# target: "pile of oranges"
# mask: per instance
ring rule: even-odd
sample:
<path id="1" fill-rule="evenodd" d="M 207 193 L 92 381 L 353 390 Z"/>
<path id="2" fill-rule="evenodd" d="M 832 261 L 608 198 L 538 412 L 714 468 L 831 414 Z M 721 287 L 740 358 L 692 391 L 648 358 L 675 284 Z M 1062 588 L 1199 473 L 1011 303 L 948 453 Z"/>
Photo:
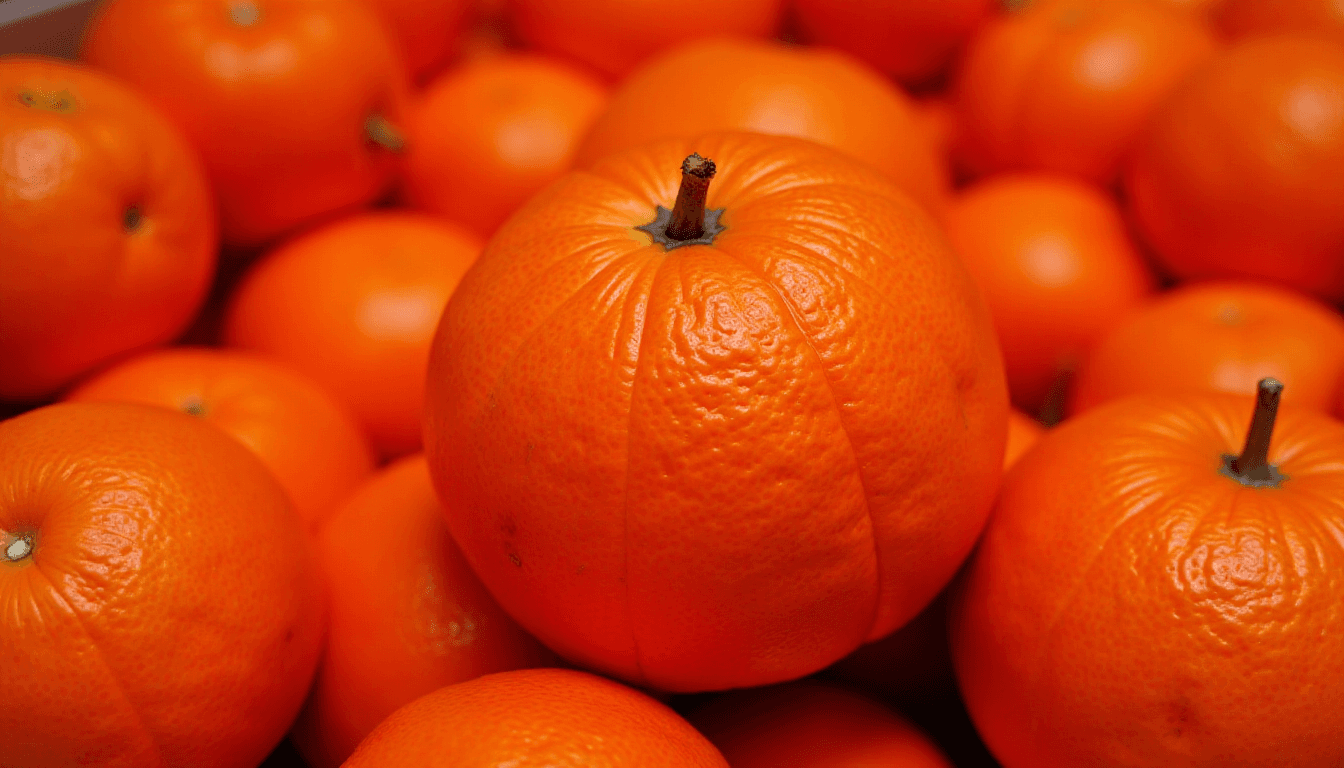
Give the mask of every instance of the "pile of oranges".
<path id="1" fill-rule="evenodd" d="M 82 36 L 78 61 L 0 55 L 0 764 L 7 768 L 645 767 L 1256 766 L 1344 766 L 1344 215 L 1344 5 L 1330 0 L 101 0 Z"/>

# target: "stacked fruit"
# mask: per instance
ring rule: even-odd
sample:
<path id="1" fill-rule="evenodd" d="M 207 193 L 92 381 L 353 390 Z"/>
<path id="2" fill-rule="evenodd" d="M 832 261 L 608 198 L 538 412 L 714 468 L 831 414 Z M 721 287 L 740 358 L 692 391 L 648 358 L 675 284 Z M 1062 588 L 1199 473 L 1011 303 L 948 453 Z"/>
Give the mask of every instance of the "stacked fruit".
<path id="1" fill-rule="evenodd" d="M 1344 142 L 1344 5 L 1314 0 L 502 0 L 103 0 L 84 33 L 79 62 L 0 56 L 0 441 L 0 766 L 281 766 L 283 739 L 313 768 L 380 766 L 905 766 L 1123 766 L 1339 766 L 1344 762 L 1344 366 Z M 929 715 L 949 700 L 968 711 L 975 734 Z"/>

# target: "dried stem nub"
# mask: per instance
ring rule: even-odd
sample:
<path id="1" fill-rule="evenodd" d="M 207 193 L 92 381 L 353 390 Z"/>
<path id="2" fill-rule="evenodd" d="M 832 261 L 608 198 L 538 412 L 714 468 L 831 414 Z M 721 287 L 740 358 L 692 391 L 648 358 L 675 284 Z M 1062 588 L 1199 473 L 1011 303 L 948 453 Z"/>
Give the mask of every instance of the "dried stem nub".
<path id="1" fill-rule="evenodd" d="M 1227 469 L 1232 476 L 1248 485 L 1276 485 L 1284 478 L 1268 460 L 1268 453 L 1284 384 L 1275 379 L 1266 377 L 1258 382 L 1256 404 L 1241 455 L 1229 458 Z"/>
<path id="2" fill-rule="evenodd" d="M 717 171 L 714 162 L 695 153 L 686 158 L 682 165 L 682 177 L 678 193 L 666 232 L 668 237 L 675 240 L 695 240 L 703 237 L 705 233 L 705 208 L 709 184 Z"/>

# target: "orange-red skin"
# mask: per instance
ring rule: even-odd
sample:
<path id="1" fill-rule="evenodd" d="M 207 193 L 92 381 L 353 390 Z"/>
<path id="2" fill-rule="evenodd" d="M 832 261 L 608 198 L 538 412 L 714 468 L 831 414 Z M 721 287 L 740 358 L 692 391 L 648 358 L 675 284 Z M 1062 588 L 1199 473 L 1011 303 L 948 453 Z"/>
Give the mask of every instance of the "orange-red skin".
<path id="1" fill-rule="evenodd" d="M 1214 6 L 1212 16 L 1217 28 L 1231 39 L 1237 40 L 1248 37 L 1296 32 L 1307 33 L 1344 42 L 1344 6 L 1332 0 L 1222 0 Z"/>
<path id="2" fill-rule="evenodd" d="M 1184 82 L 1155 114 L 1135 146 L 1124 175 L 1125 192 L 1137 230 L 1152 246 L 1162 265 L 1178 278 L 1246 278 L 1272 281 L 1331 300 L 1344 299 L 1344 217 L 1337 215 L 1344 204 L 1344 47 L 1337 42 L 1298 34 L 1248 39 L 1230 47 Z"/>
<path id="3" fill-rule="evenodd" d="M 1156 290 L 1156 281 L 1132 239 L 1114 197 L 1092 184 L 1065 175 L 1045 173 L 1018 173 L 990 176 L 958 192 L 945 217 L 949 238 L 985 297 L 995 324 L 1014 405 L 1029 412 L 1038 412 L 1061 376 L 1074 369 L 1088 349 L 1111 325 L 1143 304 Z"/>
<path id="4" fill-rule="evenodd" d="M 17 534 L 36 532 L 30 556 L 13 562 L 0 555 L 0 591 L 6 607 L 0 617 L 0 654 L 5 680 L 0 712 L 5 764 L 29 768 L 182 766 L 228 768 L 258 765 L 281 739 L 301 706 L 320 653 L 324 626 L 322 592 L 304 527 L 279 485 L 248 450 L 217 429 L 166 409 L 126 403 L 63 403 L 35 410 L 0 423 L 0 553 L 8 550 Z"/>
<path id="5" fill-rule="evenodd" d="M 419 79 L 430 77 L 445 64 L 456 50 L 473 14 L 476 3 L 471 0 L 367 0 L 381 14 L 398 43 L 411 76 Z"/>
<path id="6" fill-rule="evenodd" d="M 1252 398 L 1215 394 L 1143 395 L 1113 402 L 1067 421 L 1047 434 L 1007 475 L 996 508 L 951 608 L 952 651 L 961 690 L 978 731 L 1004 767 L 1113 765 L 1145 767 L 1224 765 L 1326 766 L 1344 759 L 1344 664 L 1344 583 L 1338 578 L 1344 555 L 1344 424 L 1307 409 L 1282 409 L 1268 456 L 1288 478 L 1278 488 L 1250 488 L 1220 473 L 1224 455 L 1240 453 L 1252 412 Z"/>
<path id="7" fill-rule="evenodd" d="M 831 684 L 803 681 L 778 686 L 726 693 L 692 712 L 689 719 L 716 745 L 733 768 L 775 768 L 788 765 L 805 765 L 809 768 L 953 768 L 951 763 L 928 738 L 900 715 L 875 701 Z"/>
<path id="8" fill-rule="evenodd" d="M 358 214 L 291 239 L 261 257 L 235 288 L 225 313 L 223 336 L 229 346 L 250 350 L 281 361 L 312 378 L 351 410 L 382 457 L 414 453 L 421 445 L 422 410 L 430 344 L 441 313 L 458 282 L 482 249 L 480 236 L 454 223 L 410 211 L 378 211 Z"/>
<path id="9" fill-rule="evenodd" d="M 449 534 L 422 454 L 398 460 L 365 483 L 325 521 L 317 540 L 318 557 L 328 595 L 330 619 L 325 651 L 309 698 L 291 736 L 310 768 L 337 768 L 378 724 L 398 708 L 441 687 L 495 672 L 554 663 L 554 657 L 503 613 L 472 572 Z"/>
<path id="10" fill-rule="evenodd" d="M 1079 369 L 1070 393 L 1069 411 L 1076 414 L 1109 400 L 1142 392 L 1218 391 L 1237 395 L 1252 392 L 1261 377 L 1277 377 L 1285 386 L 1284 403 L 1328 413 L 1334 406 L 1335 394 L 1344 383 L 1344 319 L 1337 311 L 1308 297 L 1275 286 L 1244 281 L 1223 281 L 1183 286 L 1163 294 L 1122 319 L 1098 341 Z"/>
<path id="11" fill-rule="evenodd" d="M 607 103 L 607 85 L 562 61 L 526 53 L 504 53 L 475 60 L 449 71 L 429 85 L 416 104 L 410 128 L 411 142 L 405 157 L 402 189 L 409 205 L 461 222 L 487 237 L 523 202 L 569 169 L 580 141 Z"/>
<path id="12" fill-rule="evenodd" d="M 367 204 L 387 190 L 395 173 L 396 156 L 368 140 L 364 127 L 370 115 L 380 114 L 404 129 L 409 84 L 399 50 L 383 20 L 361 0 L 255 0 L 260 10 L 257 23 L 242 27 L 229 20 L 229 4 L 218 0 L 112 0 L 99 6 L 84 35 L 80 58 L 121 78 L 162 109 L 200 153 L 219 204 L 224 241 L 241 246 L 258 246 L 298 227 Z"/>
<path id="13" fill-rule="evenodd" d="M 981 27 L 965 49 L 954 86 L 962 120 L 960 157 L 975 174 L 1007 170 L 1044 170 L 1073 174 L 1103 185 L 1114 181 L 1133 142 L 1163 99 L 1215 50 L 1214 38 L 1204 22 L 1192 13 L 1155 0 L 1037 0 L 1021 11 L 1005 14 Z"/>
<path id="14" fill-rule="evenodd" d="M 142 97 L 106 74 L 67 62 L 35 57 L 0 57 L 0 400 L 34 400 L 50 396 L 79 376 L 129 351 L 167 342 L 184 329 L 203 301 L 215 271 L 218 228 L 211 195 L 198 157 L 166 119 Z M 125 219 L 130 207 L 139 209 L 139 224 L 128 232 Z"/>
<path id="15" fill-rule="evenodd" d="M 937 216 L 946 204 L 949 174 L 912 99 L 886 78 L 850 55 L 835 50 L 787 45 L 779 42 L 738 39 L 714 39 L 682 45 L 652 60 L 624 80 L 613 93 L 609 106 L 579 147 L 576 164 L 585 167 L 606 155 L 662 139 L 694 136 L 715 131 L 748 131 L 810 139 L 877 167 Z M 694 109 L 668 94 L 694 94 Z"/>
<path id="16" fill-rule="evenodd" d="M 570 660 L 657 688 L 686 691 L 759 685 L 809 674 L 904 623 L 935 595 L 967 553 L 992 499 L 1002 463 L 1007 410 L 1000 359 L 987 316 L 973 285 L 926 214 L 880 174 L 819 145 L 782 137 L 726 134 L 653 144 L 568 175 L 534 199 L 499 231 L 450 302 L 434 344 L 426 411 L 426 445 L 431 469 L 455 536 L 482 581 L 521 624 Z M 724 208 L 725 230 L 713 244 L 666 251 L 637 229 L 675 198 L 681 161 L 694 149 L 718 163 L 707 206 Z"/>
<path id="17" fill-rule="evenodd" d="M 311 531 L 374 470 L 375 456 L 366 436 L 350 411 L 311 379 L 281 364 L 247 353 L 224 349 L 175 347 L 135 356 L 80 383 L 65 399 L 70 401 L 135 402 L 191 413 L 233 436 L 258 456 L 284 488 Z"/>
<path id="18" fill-rule="evenodd" d="M 497 673 L 443 688 L 407 704 L 382 722 L 344 765 L 348 768 L 378 768 L 391 765 L 412 765 L 424 768 L 494 768 L 511 765 L 581 765 L 585 768 L 628 768 L 657 765 L 661 768 L 729 768 L 719 752 L 675 712 L 645 694 L 612 681 L 585 672 L 557 669 L 532 669 Z"/>

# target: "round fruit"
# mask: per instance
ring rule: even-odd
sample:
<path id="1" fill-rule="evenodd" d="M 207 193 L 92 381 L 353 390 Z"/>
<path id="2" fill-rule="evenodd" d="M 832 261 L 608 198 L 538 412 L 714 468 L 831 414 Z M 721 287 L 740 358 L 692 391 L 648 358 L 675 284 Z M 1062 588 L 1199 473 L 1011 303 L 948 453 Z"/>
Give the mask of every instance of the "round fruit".
<path id="1" fill-rule="evenodd" d="M 1155 280 L 1131 240 L 1120 211 L 1111 197 L 1091 184 L 1054 174 L 1016 174 L 991 177 L 959 192 L 946 217 L 949 238 L 987 300 L 1002 349 L 1009 388 L 1015 404 L 1029 412 L 1038 412 L 1061 376 L 1074 368 L 1085 351 L 1110 325 L 1142 304 L 1155 289 Z"/>
<path id="2" fill-rule="evenodd" d="M 475 3 L 471 0 L 370 0 L 371 5 L 382 15 L 400 46 L 411 74 L 421 78 L 432 74 L 447 61 L 465 30 Z"/>
<path id="3" fill-rule="evenodd" d="M 184 329 L 205 298 L 215 268 L 216 218 L 200 162 L 177 132 L 147 102 L 120 83 L 96 71 L 46 58 L 0 58 L 0 243 L 0 399 L 43 399 L 91 369 L 131 350 L 168 341 Z"/>
<path id="4" fill-rule="evenodd" d="M 971 32 L 988 19 L 996 8 L 995 0 L 794 0 L 793 7 L 804 36 L 814 42 L 848 51 L 902 82 L 920 84 L 938 75 L 946 68 Z"/>
<path id="5" fill-rule="evenodd" d="M 227 344 L 273 357 L 314 379 L 350 409 L 370 436 L 376 449 L 387 457 L 419 450 L 426 371 L 431 341 L 443 309 L 461 277 L 478 255 L 483 244 L 478 236 L 449 222 L 410 212 L 376 212 L 357 215 L 293 238 L 260 259 L 235 289 L 226 313 L 224 335 Z"/>
<path id="6" fill-rule="evenodd" d="M 752 134 L 722 134 L 659 143 L 608 158 L 588 171 L 569 174 L 534 198 L 498 232 L 447 306 L 432 352 L 426 415 L 426 448 L 453 534 L 484 583 L 517 621 L 570 660 L 653 687 L 685 691 L 761 685 L 809 674 L 906 622 L 938 592 L 970 549 L 994 495 L 1003 458 L 1007 398 L 992 328 L 973 284 L 926 213 L 880 174 L 814 142 Z"/>
<path id="7" fill-rule="evenodd" d="M 1215 7 L 1214 18 L 1219 28 L 1233 39 L 1286 32 L 1305 32 L 1344 42 L 1344 4 L 1334 0 L 1224 0 Z"/>
<path id="8" fill-rule="evenodd" d="M 124 79 L 165 111 L 201 154 L 218 200 L 224 239 L 234 245 L 257 245 L 339 210 L 360 206 L 378 197 L 391 183 L 408 85 L 398 49 L 383 21 L 363 0 L 112 0 L 100 5 L 89 25 L 80 54 L 85 60 Z"/>
<path id="9" fill-rule="evenodd" d="M 611 681 L 584 672 L 556 669 L 535 669 L 496 673 L 440 689 L 403 706 L 379 725 L 345 764 L 345 768 L 379 768 L 392 765 L 413 765 L 423 768 L 496 768 L 500 766 L 582 765 L 597 768 L 729 768 L 718 751 L 675 712 L 644 694 Z"/>
<path id="10" fill-rule="evenodd" d="M 1037 421 L 1016 410 L 1011 410 L 1009 414 L 1007 440 L 1004 458 L 1004 468 L 1005 472 L 1015 464 L 1045 433 L 1045 428 Z"/>
<path id="11" fill-rule="evenodd" d="M 1245 277 L 1271 280 L 1331 299 L 1344 298 L 1344 170 L 1344 45 L 1305 37 L 1279 36 L 1247 40 L 1227 50 L 1185 83 L 1155 116 L 1136 146 L 1125 175 L 1125 185 L 1137 228 L 1155 249 L 1162 263 L 1180 278 Z"/>
<path id="12" fill-rule="evenodd" d="M 584 167 L 603 156 L 661 139 L 693 136 L 712 131 L 747 131 L 804 138 L 831 146 L 886 173 L 910 195 L 936 213 L 942 211 L 947 193 L 947 174 L 930 140 L 930 133 L 917 114 L 913 101 L 885 78 L 848 55 L 836 51 L 797 47 L 775 42 L 744 40 L 714 40 L 683 45 L 652 61 L 624 80 L 580 147 L 577 163 Z"/>
<path id="13" fill-rule="evenodd" d="M 276 363 L 245 353 L 217 349 L 180 347 L 145 354 L 122 363 L 82 383 L 65 398 L 72 401 L 119 401 L 161 406 L 187 413 L 224 430 L 252 450 L 280 482 L 309 528 L 314 529 L 374 468 L 374 455 L 363 432 L 348 410 L 312 380 Z"/>
<path id="14" fill-rule="evenodd" d="M 398 708 L 441 687 L 499 671 L 543 665 L 554 660 L 537 641 L 520 629 L 496 604 L 471 571 L 448 531 L 422 455 L 400 460 L 372 478 L 328 519 L 318 537 L 318 550 L 328 594 L 330 617 L 326 649 L 307 703 L 292 736 L 308 764 L 314 768 L 337 768 L 378 724 Z"/>
<path id="15" fill-rule="evenodd" d="M 1251 391 L 1260 377 L 1273 377 L 1286 384 L 1288 403 L 1325 412 L 1332 410 L 1336 391 L 1344 384 L 1344 319 L 1332 309 L 1302 295 L 1263 284 L 1227 282 L 1185 286 L 1169 292 L 1124 319 L 1099 340 L 1078 370 L 1070 397 L 1070 412 L 1079 413 L 1109 400 L 1141 392 L 1215 391 L 1236 394 Z"/>
<path id="16" fill-rule="evenodd" d="M 805 765 L 809 768 L 952 768 L 951 764 L 923 734 L 896 713 L 870 699 L 827 684 L 808 681 L 785 685 L 724 694 L 692 713 L 690 720 L 719 749 L 732 768 L 775 768 L 788 765 Z"/>
<path id="17" fill-rule="evenodd" d="M 1344 760 L 1344 712 L 1333 704 L 1344 697 L 1344 581 L 1338 577 L 1344 565 L 1344 424 L 1312 411 L 1285 411 L 1274 428 L 1278 383 L 1264 381 L 1249 430 L 1250 400 L 1226 395 L 1136 396 L 1081 415 L 1050 431 L 1005 479 L 996 509 L 952 606 L 952 650 L 960 687 L 978 731 L 1004 767 L 1117 765 L 1149 767 L 1239 765 L 1300 767 L 1338 765 Z"/>
<path id="18" fill-rule="evenodd" d="M 323 631 L 322 595 L 303 526 L 278 484 L 250 452 L 218 429 L 164 409 L 120 402 L 51 405 L 0 423 L 0 591 L 7 607 L 0 614 L 0 658 L 4 659 L 4 694 L 0 699 L 0 733 L 5 734 L 4 764 L 16 766 L 181 766 L 229 768 L 258 765 L 283 736 L 301 706 L 320 652 Z"/>
<path id="19" fill-rule="evenodd" d="M 608 89 L 594 78 L 565 64 L 530 54 L 504 54 L 483 58 L 447 73 L 430 85 L 413 115 L 403 177 L 405 195 L 410 204 L 468 225 L 487 237 L 521 204 L 570 168 L 577 146 L 606 103 Z"/>
<path id="20" fill-rule="evenodd" d="M 1038 0 L 985 25 L 970 42 L 960 66 L 955 91 L 962 116 L 961 155 L 976 173 L 1009 170 L 1046 170 L 1074 174 L 1105 185 L 1118 175 L 1124 156 L 1163 98 L 1212 53 L 1215 44 L 1205 24 L 1194 15 L 1157 0 Z"/>
<path id="21" fill-rule="evenodd" d="M 782 13 L 782 0 L 588 0 L 504 0 L 514 30 L 528 46 L 543 52 L 567 57 L 587 65 L 613 79 L 621 78 L 650 56 L 689 40 L 723 36 L 770 37 L 779 29 Z"/>

